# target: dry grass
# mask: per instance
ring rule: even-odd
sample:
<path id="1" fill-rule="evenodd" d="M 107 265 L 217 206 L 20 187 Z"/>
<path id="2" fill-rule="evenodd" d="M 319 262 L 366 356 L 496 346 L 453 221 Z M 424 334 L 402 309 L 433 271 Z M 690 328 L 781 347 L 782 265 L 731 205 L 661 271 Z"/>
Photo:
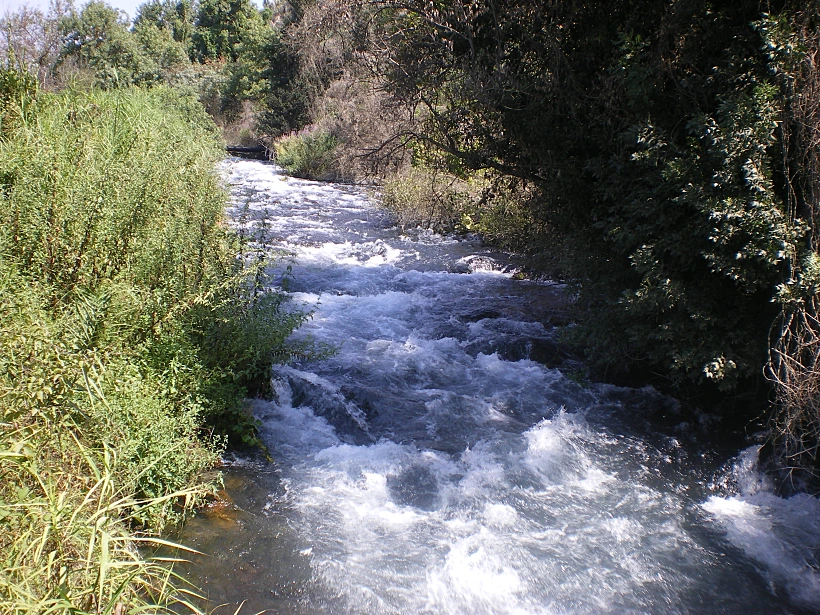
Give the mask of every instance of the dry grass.
<path id="1" fill-rule="evenodd" d="M 410 168 L 385 180 L 382 192 L 382 204 L 395 215 L 397 222 L 402 228 L 415 227 L 427 228 L 439 232 L 451 232 L 459 227 L 471 201 L 471 187 L 465 182 L 445 173 L 421 168 Z"/>
<path id="2" fill-rule="evenodd" d="M 772 345 L 767 373 L 775 385 L 776 397 L 775 410 L 770 421 L 771 436 L 779 466 L 786 470 L 792 482 L 799 484 L 811 483 L 820 478 L 820 310 L 820 300 L 815 296 L 805 304 L 792 306 L 783 312 L 777 336 Z"/>

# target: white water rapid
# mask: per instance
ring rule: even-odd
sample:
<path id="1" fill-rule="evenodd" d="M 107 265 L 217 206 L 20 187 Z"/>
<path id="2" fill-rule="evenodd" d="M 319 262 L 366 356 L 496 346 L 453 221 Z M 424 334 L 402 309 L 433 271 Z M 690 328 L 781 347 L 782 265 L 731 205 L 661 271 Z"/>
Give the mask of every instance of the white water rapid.
<path id="1" fill-rule="evenodd" d="M 573 367 L 555 346 L 553 324 L 559 318 L 563 291 L 558 285 L 514 279 L 512 260 L 473 243 L 420 232 L 405 235 L 371 204 L 365 189 L 291 179 L 271 164 L 233 159 L 224 166 L 233 194 L 232 218 L 253 233 L 262 227 L 267 240 L 292 252 L 292 276 L 285 276 L 296 303 L 316 312 L 299 333 L 338 348 L 332 358 L 275 369 L 275 400 L 254 402 L 275 465 L 254 464 L 244 470 L 256 484 L 235 501 L 240 513 L 234 547 L 201 538 L 196 547 L 222 550 L 223 571 L 202 573 L 217 599 L 251 601 L 245 613 L 264 609 L 289 615 L 690 614 L 820 613 L 820 502 L 806 495 L 780 499 L 755 471 L 756 447 L 725 465 L 719 454 L 689 444 L 692 426 L 682 423 L 663 436 L 642 427 L 641 417 L 662 407 L 674 418 L 676 403 L 652 391 L 583 384 L 570 377 Z"/>

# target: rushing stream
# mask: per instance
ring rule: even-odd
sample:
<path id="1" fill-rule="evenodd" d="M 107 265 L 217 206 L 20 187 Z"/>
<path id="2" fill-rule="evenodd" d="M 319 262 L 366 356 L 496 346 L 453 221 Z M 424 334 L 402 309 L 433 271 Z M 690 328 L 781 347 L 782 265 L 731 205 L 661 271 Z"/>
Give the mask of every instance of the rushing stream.
<path id="1" fill-rule="evenodd" d="M 694 443 L 698 426 L 686 423 L 674 401 L 654 392 L 580 383 L 577 367 L 556 346 L 554 325 L 560 321 L 565 292 L 560 285 L 515 279 L 515 262 L 472 241 L 459 241 L 419 231 L 405 235 L 369 203 L 366 189 L 288 179 L 269 163 L 233 160 L 224 167 L 234 195 L 233 220 L 293 253 L 291 275 L 278 265 L 297 304 L 316 311 L 299 333 L 338 348 L 331 358 L 275 369 L 275 400 L 254 402 L 274 463 L 236 460 L 226 469 L 226 485 L 234 505 L 215 508 L 189 523 L 182 539 L 211 555 L 197 560 L 190 571 L 226 614 L 246 599 L 242 613 L 427 615 L 660 613 L 731 614 L 820 612 L 820 503 L 806 495 L 778 499 L 755 469 L 757 448 L 748 448 L 736 456 Z M 662 413 L 670 416 L 665 436 L 647 428 L 641 417 Z"/>

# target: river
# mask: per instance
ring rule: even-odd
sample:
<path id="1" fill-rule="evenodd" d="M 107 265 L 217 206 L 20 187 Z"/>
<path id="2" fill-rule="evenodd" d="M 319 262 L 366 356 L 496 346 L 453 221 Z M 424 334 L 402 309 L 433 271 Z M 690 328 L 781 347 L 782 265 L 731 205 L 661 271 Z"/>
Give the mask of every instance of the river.
<path id="1" fill-rule="evenodd" d="M 292 615 L 371 614 L 421 615 L 665 613 L 730 614 L 820 612 L 820 502 L 807 494 L 780 499 L 756 469 L 757 447 L 730 451 L 697 443 L 715 417 L 682 415 L 675 401 L 653 391 L 585 383 L 582 369 L 555 344 L 555 324 L 561 324 L 566 291 L 560 284 L 517 279 L 515 259 L 482 247 L 476 240 L 458 240 L 420 231 L 403 233 L 371 202 L 366 189 L 287 178 L 271 163 L 231 159 L 223 167 L 234 196 L 230 212 L 235 224 L 290 252 L 273 273 L 293 293 L 293 304 L 315 313 L 297 335 L 335 347 L 332 357 L 274 369 L 275 400 L 252 402 L 274 462 L 233 458 L 224 470 L 232 503 L 214 508 L 188 522 L 182 540 L 207 553 L 187 569 L 222 613 L 232 613 L 244 599 L 243 613 L 269 612 Z M 646 426 L 648 416 L 666 415 L 669 428 L 660 433 Z"/>

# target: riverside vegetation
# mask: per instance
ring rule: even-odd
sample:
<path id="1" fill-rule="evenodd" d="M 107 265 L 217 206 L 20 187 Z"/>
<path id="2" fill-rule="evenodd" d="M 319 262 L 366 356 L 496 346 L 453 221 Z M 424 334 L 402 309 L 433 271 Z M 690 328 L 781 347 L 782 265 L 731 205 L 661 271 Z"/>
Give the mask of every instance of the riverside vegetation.
<path id="1" fill-rule="evenodd" d="M 0 52 L 4 61 L 1 200 L 7 226 L 2 231 L 4 370 L 5 468 L 23 490 L 3 493 L 4 524 L 22 523 L 22 505 L 38 489 L 43 532 L 18 557 L 37 556 L 56 603 L 83 592 L 60 589 L 76 577 L 47 558 L 51 529 L 41 467 L 93 467 L 111 482 L 77 483 L 104 512 L 103 483 L 129 499 L 118 517 L 104 513 L 86 519 L 131 519 L 119 528 L 158 528 L 178 514 L 178 492 L 214 460 L 220 444 L 203 425 L 252 439 L 252 427 L 237 400 L 264 382 L 265 365 L 288 354 L 281 342 L 303 316 L 284 314 L 279 295 L 260 294 L 237 265 L 232 237 L 219 222 L 223 200 L 211 170 L 220 145 L 201 104 L 231 142 L 265 141 L 291 173 L 308 177 L 379 183 L 400 224 L 479 233 L 488 241 L 526 255 L 532 274 L 560 277 L 573 284 L 577 309 L 567 335 L 599 377 L 651 383 L 694 400 L 738 408 L 728 420 L 744 425 L 765 409 L 769 466 L 784 487 L 817 491 L 820 480 L 820 254 L 820 6 L 816 0 L 710 2 L 703 0 L 510 1 L 318 0 L 269 4 L 259 11 L 249 0 L 149 0 L 131 23 L 106 3 L 94 0 L 79 8 L 57 2 L 47 15 L 29 8 L 1 17 Z M 101 611 L 124 602 L 94 590 L 72 606 Z M 107 569 L 87 567 L 82 574 L 96 587 L 118 587 Z M 93 532 L 82 551 L 97 553 L 103 540 Z M 45 486 L 71 482 L 57 471 Z M 14 587 L 25 588 L 26 573 L 15 573 Z"/>
<path id="2" fill-rule="evenodd" d="M 744 426 L 765 414 L 767 460 L 783 488 L 817 490 L 820 482 L 820 323 L 817 271 L 820 205 L 820 6 L 817 2 L 744 0 L 722 6 L 703 0 L 670 0 L 459 2 L 317 0 L 291 5 L 270 36 L 267 53 L 255 54 L 258 84 L 244 93 L 257 109 L 257 130 L 278 142 L 274 148 L 290 172 L 307 176 L 375 181 L 383 185 L 384 202 L 403 224 L 479 233 L 489 242 L 526 254 L 533 274 L 565 278 L 577 292 L 575 321 L 565 338 L 583 352 L 596 377 L 651 384 L 726 411 L 726 422 Z"/>
<path id="3" fill-rule="evenodd" d="M 170 560 L 150 556 L 153 548 L 165 544 L 158 534 L 216 489 L 216 481 L 203 472 L 213 468 L 228 439 L 254 444 L 254 425 L 241 400 L 258 389 L 271 365 L 293 352 L 283 341 L 306 315 L 282 310 L 283 296 L 259 289 L 261 269 L 222 220 L 227 197 L 214 168 L 223 151 L 214 126 L 197 101 L 166 88 L 38 93 L 33 78 L 8 69 L 0 74 L 0 215 L 4 221 L 0 234 L 0 477 L 0 613 L 130 613 L 173 609 L 181 603 L 196 611 L 194 595 L 172 572 Z"/>
<path id="4" fill-rule="evenodd" d="M 481 233 L 486 239 L 527 255 L 533 273 L 566 278 L 577 292 L 575 325 L 566 331 L 599 378 L 650 383 L 725 410 L 727 423 L 744 426 L 766 412 L 767 460 L 783 488 L 817 490 L 820 483 L 820 322 L 817 274 L 820 189 L 820 5 L 815 1 L 713 3 L 702 0 L 670 0 L 459 2 L 320 0 L 305 4 L 283 36 L 297 55 L 300 78 L 293 84 L 312 83 L 309 122 L 337 138 L 336 163 L 347 173 L 385 181 L 385 203 L 396 210 L 400 221 Z"/>

